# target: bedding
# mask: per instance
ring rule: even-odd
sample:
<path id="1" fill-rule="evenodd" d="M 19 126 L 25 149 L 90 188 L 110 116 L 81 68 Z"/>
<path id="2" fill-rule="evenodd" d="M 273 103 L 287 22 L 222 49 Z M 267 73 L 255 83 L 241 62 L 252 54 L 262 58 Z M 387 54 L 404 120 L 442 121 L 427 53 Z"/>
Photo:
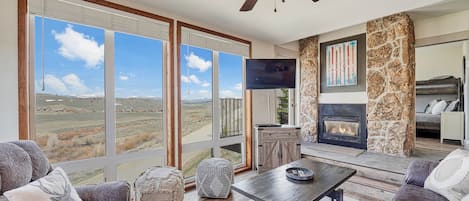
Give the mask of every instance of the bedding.
<path id="1" fill-rule="evenodd" d="M 440 123 L 441 115 L 438 114 L 438 115 L 423 113 L 416 113 L 416 125 L 417 129 L 437 130 L 440 130 Z"/>

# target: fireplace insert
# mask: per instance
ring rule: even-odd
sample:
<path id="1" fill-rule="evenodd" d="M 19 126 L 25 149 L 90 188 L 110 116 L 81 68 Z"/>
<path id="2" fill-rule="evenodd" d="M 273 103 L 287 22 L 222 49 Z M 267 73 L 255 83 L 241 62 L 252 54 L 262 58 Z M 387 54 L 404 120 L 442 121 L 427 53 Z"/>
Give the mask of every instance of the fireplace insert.
<path id="1" fill-rule="evenodd" d="M 362 149 L 367 149 L 367 137 L 366 114 L 366 104 L 319 104 L 319 111 L 318 142 L 357 148 Z"/>

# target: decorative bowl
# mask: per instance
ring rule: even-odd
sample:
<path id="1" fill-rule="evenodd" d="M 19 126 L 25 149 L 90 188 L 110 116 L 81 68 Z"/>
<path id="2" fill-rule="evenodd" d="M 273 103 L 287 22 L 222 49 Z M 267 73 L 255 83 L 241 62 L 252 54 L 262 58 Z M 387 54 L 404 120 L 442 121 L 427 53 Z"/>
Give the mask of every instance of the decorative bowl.
<path id="1" fill-rule="evenodd" d="M 301 181 L 308 181 L 313 179 L 314 173 L 313 171 L 307 168 L 297 167 L 291 167 L 286 169 L 286 176 L 291 179 Z"/>

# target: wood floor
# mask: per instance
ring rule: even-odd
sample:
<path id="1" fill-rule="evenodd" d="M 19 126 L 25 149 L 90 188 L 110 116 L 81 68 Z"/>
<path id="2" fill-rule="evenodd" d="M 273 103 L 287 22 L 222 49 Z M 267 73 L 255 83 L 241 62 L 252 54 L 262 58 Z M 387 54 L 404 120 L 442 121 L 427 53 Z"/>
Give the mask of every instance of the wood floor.
<path id="1" fill-rule="evenodd" d="M 427 138 L 417 137 L 416 142 L 416 148 L 432 150 L 437 151 L 447 152 L 448 153 L 458 148 L 460 148 L 463 146 L 459 145 L 455 145 L 457 144 L 446 142 L 442 143 L 441 144 L 439 139 L 431 138 Z"/>

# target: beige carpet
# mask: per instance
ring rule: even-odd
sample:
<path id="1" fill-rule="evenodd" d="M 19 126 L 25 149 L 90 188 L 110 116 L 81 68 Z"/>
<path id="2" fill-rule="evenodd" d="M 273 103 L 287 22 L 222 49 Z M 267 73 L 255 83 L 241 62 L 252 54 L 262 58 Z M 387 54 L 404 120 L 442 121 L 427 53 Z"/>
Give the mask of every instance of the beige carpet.
<path id="1" fill-rule="evenodd" d="M 306 146 L 302 146 L 303 149 L 312 151 L 329 152 L 347 155 L 355 157 L 363 153 L 365 151 L 364 150 L 346 147 L 333 145 L 326 144 L 320 143 L 316 143 Z"/>

